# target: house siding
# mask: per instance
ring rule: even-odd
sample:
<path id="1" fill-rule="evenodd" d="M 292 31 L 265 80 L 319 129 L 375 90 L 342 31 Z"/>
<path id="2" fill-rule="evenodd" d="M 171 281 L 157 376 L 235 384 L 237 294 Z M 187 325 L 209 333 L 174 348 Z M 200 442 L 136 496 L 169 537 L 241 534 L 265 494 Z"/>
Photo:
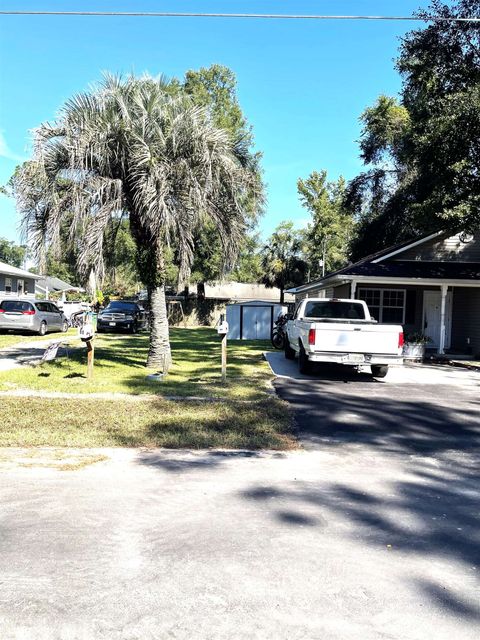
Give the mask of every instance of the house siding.
<path id="1" fill-rule="evenodd" d="M 350 298 L 351 294 L 351 286 L 348 282 L 348 284 L 344 284 L 336 287 L 333 289 L 333 297 L 335 298 Z M 332 297 L 332 296 L 326 296 L 328 297 Z"/>
<path id="2" fill-rule="evenodd" d="M 468 346 L 467 339 L 470 338 L 470 345 L 473 355 L 480 355 L 480 290 L 475 288 L 469 288 L 455 287 L 453 293 L 452 335 L 451 344 L 452 349 L 462 352 L 466 351 Z"/>
<path id="3" fill-rule="evenodd" d="M 0 296 L 6 296 L 17 297 L 17 290 L 18 280 L 23 280 L 25 285 L 28 290 L 28 294 L 25 294 L 25 297 L 35 298 L 35 280 L 26 277 L 24 278 L 18 277 L 13 275 L 9 275 L 4 273 L 0 273 Z M 5 289 L 6 285 L 6 279 L 10 278 L 12 282 L 12 292 L 9 294 L 7 294 Z"/>
<path id="4" fill-rule="evenodd" d="M 457 234 L 452 236 L 431 240 L 431 241 L 400 253 L 393 257 L 392 260 L 407 260 L 433 262 L 444 261 L 480 263 L 480 232 L 474 234 L 472 241 L 464 242 L 460 239 L 461 234 Z"/>

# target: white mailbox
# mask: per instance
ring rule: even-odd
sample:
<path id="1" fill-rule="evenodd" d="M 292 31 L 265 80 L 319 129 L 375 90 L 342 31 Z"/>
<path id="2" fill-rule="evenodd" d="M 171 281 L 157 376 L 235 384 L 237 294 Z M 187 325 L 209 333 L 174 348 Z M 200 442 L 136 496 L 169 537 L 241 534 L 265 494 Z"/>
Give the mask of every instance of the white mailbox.
<path id="1" fill-rule="evenodd" d="M 89 342 L 93 338 L 94 334 L 94 329 L 92 323 L 88 321 L 82 325 L 79 329 L 78 333 L 81 340 L 85 342 Z"/>
<path id="2" fill-rule="evenodd" d="M 220 321 L 217 326 L 217 333 L 220 335 L 225 335 L 229 332 L 229 327 L 228 322 L 224 320 L 225 321 Z"/>

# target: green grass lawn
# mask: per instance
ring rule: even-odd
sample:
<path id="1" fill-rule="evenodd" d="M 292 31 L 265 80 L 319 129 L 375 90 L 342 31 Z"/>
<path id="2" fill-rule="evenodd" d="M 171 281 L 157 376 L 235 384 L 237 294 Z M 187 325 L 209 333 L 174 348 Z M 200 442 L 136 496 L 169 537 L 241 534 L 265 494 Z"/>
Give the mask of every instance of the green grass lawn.
<path id="1" fill-rule="evenodd" d="M 0 428 L 0 446 L 152 446 L 201 448 L 205 447 L 290 449 L 295 442 L 291 434 L 291 419 L 287 405 L 269 393 L 271 374 L 261 352 L 271 347 L 268 342 L 230 341 L 228 345 L 228 383 L 223 385 L 220 378 L 220 340 L 215 331 L 207 328 L 183 329 L 171 330 L 173 366 L 163 382 L 147 380 L 145 364 L 148 347 L 148 334 L 126 335 L 105 334 L 95 339 L 95 367 L 93 380 L 86 379 L 86 348 L 82 346 L 52 363 L 26 367 L 0 373 L 0 391 L 24 389 L 85 394 L 85 399 L 71 398 L 1 397 L 3 419 Z M 148 400 L 97 399 L 88 397 L 91 392 L 124 393 L 136 396 L 146 394 L 158 396 Z M 204 397 L 205 401 L 164 399 L 172 396 L 176 398 L 188 396 Z"/>
<path id="2" fill-rule="evenodd" d="M 1 399 L 2 407 L 2 422 L 0 426 L 0 447 L 19 446 L 88 447 L 137 447 L 193 448 L 288 449 L 296 446 L 291 431 L 290 419 L 283 403 L 274 397 L 247 404 L 230 401 L 207 402 L 152 400 L 139 402 L 89 399 L 79 400 L 75 399 L 5 398 Z"/>
<path id="3" fill-rule="evenodd" d="M 0 349 L 14 346 L 20 343 L 33 342 L 49 340 L 58 340 L 67 338 L 72 338 L 77 336 L 77 330 L 71 329 L 66 333 L 57 332 L 53 333 L 49 333 L 42 337 L 34 334 L 22 334 L 8 333 L 0 334 Z"/>
<path id="4" fill-rule="evenodd" d="M 208 396 L 228 398 L 261 399 L 271 378 L 269 368 L 262 355 L 263 350 L 271 348 L 268 342 L 252 341 L 229 341 L 228 346 L 228 381 L 226 386 L 220 383 L 220 339 L 214 330 L 206 328 L 171 329 L 171 340 L 173 365 L 163 382 L 149 380 L 146 373 L 153 373 L 145 369 L 148 346 L 148 334 L 131 335 L 103 334 L 94 340 L 95 350 L 94 379 L 86 379 L 86 350 L 80 340 L 70 339 L 71 344 L 81 345 L 79 349 L 70 350 L 69 357 L 61 357 L 52 363 L 34 367 L 28 367 L 0 373 L 0 390 L 9 390 L 17 388 L 75 393 L 108 392 L 135 394 L 152 394 L 166 396 Z"/>

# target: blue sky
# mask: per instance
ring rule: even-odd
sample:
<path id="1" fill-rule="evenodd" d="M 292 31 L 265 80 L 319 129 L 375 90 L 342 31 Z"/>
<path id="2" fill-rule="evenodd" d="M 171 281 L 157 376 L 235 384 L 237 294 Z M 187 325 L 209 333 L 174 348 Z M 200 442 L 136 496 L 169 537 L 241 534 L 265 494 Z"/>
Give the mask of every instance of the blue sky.
<path id="1" fill-rule="evenodd" d="M 382 93 L 396 95 L 401 85 L 393 64 L 401 35 L 414 27 L 414 23 L 386 22 L 255 21 L 182 18 L 18 17 L 0 16 L 0 184 L 5 184 L 19 161 L 28 157 L 32 129 L 43 121 L 53 119 L 58 108 L 70 95 L 85 89 L 100 77 L 102 71 L 163 74 L 182 77 L 186 70 L 219 63 L 229 66 L 237 75 L 241 106 L 253 127 L 257 149 L 264 153 L 263 168 L 268 191 L 268 207 L 259 227 L 266 236 L 283 219 L 293 219 L 299 227 L 304 225 L 309 216 L 297 200 L 296 181 L 314 170 L 326 169 L 331 180 L 341 175 L 351 179 L 361 168 L 356 141 L 360 133 L 359 114 Z M 71 0 L 2 0 L 1 9 L 145 10 L 225 12 L 407 15 L 428 4 L 426 0 L 282 0 Z M 0 196 L 0 236 L 18 241 L 17 220 L 13 201 Z"/>

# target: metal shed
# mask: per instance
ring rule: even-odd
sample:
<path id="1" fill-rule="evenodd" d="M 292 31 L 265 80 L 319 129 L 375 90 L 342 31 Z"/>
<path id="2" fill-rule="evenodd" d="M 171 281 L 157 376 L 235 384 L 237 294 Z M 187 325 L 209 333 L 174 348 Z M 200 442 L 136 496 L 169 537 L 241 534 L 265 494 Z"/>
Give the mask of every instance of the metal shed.
<path id="1" fill-rule="evenodd" d="M 239 302 L 226 305 L 226 319 L 229 325 L 228 339 L 247 339 L 251 340 L 270 339 L 274 323 L 280 313 L 287 313 L 287 306 L 269 301 L 257 300 Z"/>

